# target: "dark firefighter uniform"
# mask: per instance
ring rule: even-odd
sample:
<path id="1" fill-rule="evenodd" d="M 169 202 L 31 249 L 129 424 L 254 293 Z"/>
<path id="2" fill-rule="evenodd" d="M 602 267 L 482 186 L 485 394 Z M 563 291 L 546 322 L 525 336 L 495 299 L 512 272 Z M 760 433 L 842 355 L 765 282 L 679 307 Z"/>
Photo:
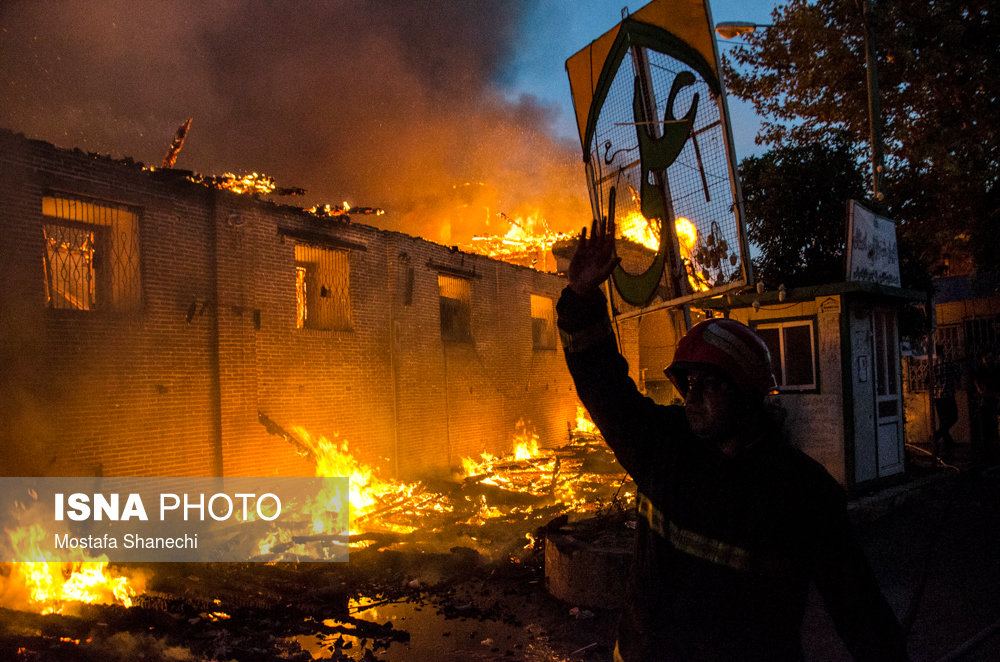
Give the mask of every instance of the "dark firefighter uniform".
<path id="1" fill-rule="evenodd" d="M 843 640 L 856 659 L 878 661 L 906 660 L 905 638 L 857 543 L 847 516 L 845 492 L 819 464 L 783 442 L 776 427 L 732 457 L 691 433 L 682 406 L 660 406 L 639 393 L 616 346 L 603 296 L 598 292 L 582 297 L 566 287 L 557 308 L 566 359 L 580 398 L 611 448 L 639 487 L 637 542 L 614 657 L 625 662 L 651 662 L 659 660 L 758 660 L 771 662 L 803 659 L 800 633 L 810 580 L 815 582 Z M 743 360 L 731 346 L 723 347 L 733 358 Z"/>

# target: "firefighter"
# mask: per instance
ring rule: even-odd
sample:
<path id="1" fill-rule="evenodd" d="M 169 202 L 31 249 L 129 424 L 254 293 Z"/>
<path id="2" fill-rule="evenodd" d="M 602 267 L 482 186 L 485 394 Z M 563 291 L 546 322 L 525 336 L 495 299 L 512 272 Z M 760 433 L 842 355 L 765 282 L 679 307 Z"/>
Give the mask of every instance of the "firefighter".
<path id="1" fill-rule="evenodd" d="M 774 388 L 768 349 L 751 329 L 731 319 L 710 319 L 694 326 L 681 340 L 666 373 L 684 398 L 684 406 L 661 406 L 642 396 L 628 375 L 628 365 L 617 349 L 604 295 L 598 289 L 618 263 L 614 246 L 614 222 L 594 221 L 589 238 L 585 227 L 569 269 L 569 281 L 556 308 L 567 363 L 580 397 L 610 447 L 637 484 L 639 516 L 635 551 L 614 653 L 615 662 L 649 662 L 657 660 L 802 660 L 801 628 L 810 582 L 815 582 L 841 637 L 856 660 L 891 661 L 907 659 L 904 632 L 882 594 L 857 542 L 847 515 L 845 491 L 819 464 L 784 442 L 781 428 L 768 413 L 764 399 Z"/>

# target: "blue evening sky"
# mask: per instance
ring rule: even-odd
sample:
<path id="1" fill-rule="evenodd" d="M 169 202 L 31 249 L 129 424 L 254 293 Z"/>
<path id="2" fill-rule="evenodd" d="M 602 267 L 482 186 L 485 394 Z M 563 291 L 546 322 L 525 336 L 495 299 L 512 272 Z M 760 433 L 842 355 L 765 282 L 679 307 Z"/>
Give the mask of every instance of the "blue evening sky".
<path id="1" fill-rule="evenodd" d="M 522 94 L 534 95 L 545 102 L 557 105 L 560 109 L 558 128 L 560 134 L 578 141 L 568 80 L 564 66 L 566 59 L 621 21 L 622 8 L 626 6 L 632 11 L 641 8 L 646 2 L 625 3 L 621 0 L 542 0 L 528 18 L 521 32 L 523 36 L 507 87 L 507 93 L 514 98 Z M 777 0 L 718 0 L 709 3 L 714 23 L 726 21 L 745 21 L 763 24 L 771 23 L 770 14 Z M 750 105 L 728 95 L 737 158 L 741 159 L 761 150 L 753 142 L 759 127 L 759 120 Z M 717 38 L 721 55 L 731 48 L 734 41 Z"/>

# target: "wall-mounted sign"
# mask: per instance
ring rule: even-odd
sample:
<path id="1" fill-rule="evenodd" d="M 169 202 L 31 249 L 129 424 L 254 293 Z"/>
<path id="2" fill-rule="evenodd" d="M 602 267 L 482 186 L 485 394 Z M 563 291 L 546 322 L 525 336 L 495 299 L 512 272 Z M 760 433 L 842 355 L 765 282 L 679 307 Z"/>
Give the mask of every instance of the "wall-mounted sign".
<path id="1" fill-rule="evenodd" d="M 854 200 L 848 200 L 847 281 L 870 282 L 897 287 L 901 285 L 900 278 L 895 223 L 890 219 L 877 215 Z"/>

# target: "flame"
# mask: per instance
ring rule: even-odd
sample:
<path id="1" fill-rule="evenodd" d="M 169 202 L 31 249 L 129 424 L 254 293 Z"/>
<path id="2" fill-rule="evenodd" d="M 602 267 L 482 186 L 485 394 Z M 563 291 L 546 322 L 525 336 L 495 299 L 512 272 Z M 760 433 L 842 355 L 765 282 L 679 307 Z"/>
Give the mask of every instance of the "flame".
<path id="1" fill-rule="evenodd" d="M 313 452 L 317 462 L 316 476 L 347 476 L 349 484 L 351 514 L 349 523 L 339 516 L 332 520 L 330 498 L 321 494 L 299 509 L 311 517 L 311 530 L 306 533 L 302 520 L 295 525 L 296 532 L 280 529 L 270 531 L 258 543 L 259 553 L 277 559 L 312 557 L 317 550 L 307 547 L 310 535 L 319 534 L 321 541 L 340 542 L 345 531 L 350 533 L 351 548 L 368 545 L 385 538 L 380 533 L 408 534 L 440 532 L 450 525 L 482 525 L 499 520 L 534 517 L 537 505 L 579 511 L 597 508 L 596 494 L 606 490 L 610 481 L 621 481 L 625 475 L 608 476 L 584 470 L 584 458 L 593 451 L 594 435 L 574 441 L 561 449 L 543 449 L 531 425 L 522 419 L 517 422 L 508 452 L 499 457 L 485 452 L 478 460 L 462 458 L 461 484 L 452 489 L 437 491 L 420 482 L 407 483 L 380 478 L 377 470 L 359 461 L 350 454 L 346 442 L 313 436 L 301 427 L 292 428 L 297 438 Z M 538 498 L 513 505 L 507 501 L 491 502 L 487 497 L 495 492 L 480 493 L 465 488 L 474 485 L 490 485 L 509 493 L 517 493 Z M 585 416 L 581 407 L 577 415 Z"/>
<path id="2" fill-rule="evenodd" d="M 128 577 L 111 574 L 106 555 L 91 561 L 58 562 L 40 561 L 0 563 L 0 597 L 4 606 L 23 608 L 43 614 L 62 613 L 71 603 L 104 604 L 117 604 L 130 608 L 137 591 Z M 19 558 L 47 558 L 40 545 L 46 533 L 38 523 L 8 533 L 15 555 Z"/>
<path id="3" fill-rule="evenodd" d="M 465 478 L 480 477 L 478 482 L 499 487 L 511 491 L 540 496 L 550 493 L 561 504 L 574 508 L 585 500 L 577 494 L 572 481 L 566 479 L 560 480 L 559 472 L 560 466 L 555 453 L 538 448 L 538 435 L 522 419 L 517 422 L 511 452 L 499 457 L 486 453 L 480 454 L 481 460 L 477 461 L 471 458 L 462 458 L 462 465 Z M 488 517 L 496 516 L 484 508 Z"/>
<path id="4" fill-rule="evenodd" d="M 682 257 L 690 259 L 697 244 L 698 236 L 697 230 L 692 222 L 688 219 L 684 217 L 678 217 L 675 222 L 675 228 Z"/>
<path id="5" fill-rule="evenodd" d="M 275 180 L 271 177 L 265 174 L 259 174 L 255 172 L 247 174 L 239 175 L 227 172 L 216 178 L 215 184 L 218 188 L 240 194 L 248 193 L 265 194 L 271 194 L 276 188 Z"/>
<path id="6" fill-rule="evenodd" d="M 688 218 L 678 217 L 675 222 L 675 228 L 682 260 L 685 266 L 691 290 L 695 292 L 706 291 L 712 287 L 703 274 L 697 270 L 695 256 L 698 245 L 698 232 L 695 226 Z"/>
<path id="7" fill-rule="evenodd" d="M 584 407 L 580 405 L 577 405 L 577 416 L 573 428 L 573 432 L 583 434 L 594 435 L 599 434 L 598 428 L 595 425 L 590 418 L 588 413 Z"/>
<path id="8" fill-rule="evenodd" d="M 519 419 L 515 426 L 515 431 L 512 451 L 508 454 L 500 457 L 487 453 L 482 453 L 480 462 L 470 458 L 462 458 L 461 461 L 465 477 L 475 476 L 492 472 L 497 464 L 506 460 L 528 460 L 542 456 L 538 444 L 539 440 L 537 434 L 527 426 L 523 419 Z M 488 484 L 498 484 L 489 478 L 482 481 Z"/>
<path id="9" fill-rule="evenodd" d="M 674 224 L 680 252 L 692 291 L 707 291 L 711 287 L 705 276 L 697 271 L 694 258 L 698 245 L 698 232 L 694 224 L 688 219 L 684 217 L 678 217 Z M 659 229 L 656 219 L 647 219 L 639 212 L 633 210 L 624 216 L 619 225 L 621 231 L 620 236 L 655 251 L 659 249 Z"/>
<path id="10" fill-rule="evenodd" d="M 638 211 L 632 210 L 618 220 L 617 224 L 620 231 L 620 236 L 655 251 L 659 249 L 659 239 L 660 229 L 657 219 L 647 219 Z"/>
<path id="11" fill-rule="evenodd" d="M 512 218 L 503 213 L 496 215 L 510 225 L 505 235 L 478 235 L 473 237 L 471 245 L 466 247 L 472 252 L 510 263 L 531 267 L 541 271 L 551 271 L 555 266 L 551 256 L 552 245 L 566 235 L 551 230 L 546 220 L 537 211 L 527 216 Z"/>
<path id="12" fill-rule="evenodd" d="M 351 511 L 351 533 L 359 533 L 355 528 L 361 521 L 366 520 L 388 504 L 409 502 L 423 487 L 421 483 L 404 483 L 380 478 L 374 468 L 360 462 L 350 454 L 346 440 L 340 445 L 321 436 L 314 439 L 305 428 L 298 427 L 293 429 L 305 444 L 311 448 L 317 460 L 316 473 L 317 477 L 347 477 L 349 484 L 349 500 Z M 331 523 L 323 520 L 320 513 L 313 522 L 313 532 L 318 533 L 338 530 Z M 416 527 L 393 526 L 382 520 L 380 528 L 402 532 L 411 532 Z"/>

